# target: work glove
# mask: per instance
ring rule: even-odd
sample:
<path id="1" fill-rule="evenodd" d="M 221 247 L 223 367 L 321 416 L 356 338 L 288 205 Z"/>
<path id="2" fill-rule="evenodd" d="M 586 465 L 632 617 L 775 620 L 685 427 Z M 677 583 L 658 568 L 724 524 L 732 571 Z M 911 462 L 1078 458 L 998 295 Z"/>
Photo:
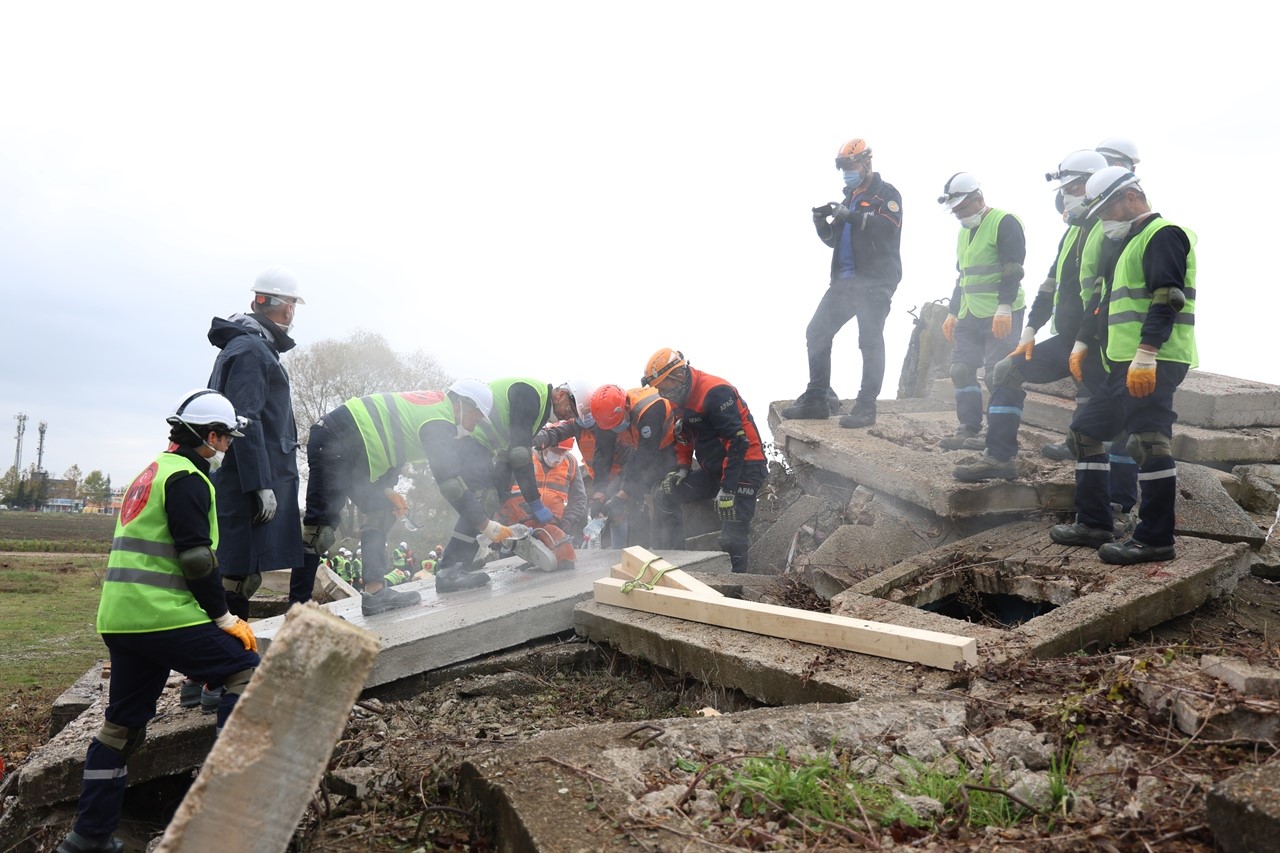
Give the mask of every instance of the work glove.
<path id="1" fill-rule="evenodd" d="M 404 518 L 407 514 L 407 503 L 404 497 L 390 488 L 387 488 L 384 493 L 393 507 L 392 511 L 395 518 L 398 519 Z"/>
<path id="2" fill-rule="evenodd" d="M 494 520 L 488 520 L 482 529 L 481 533 L 496 544 L 500 544 L 504 542 L 513 535 L 512 529 Z"/>
<path id="3" fill-rule="evenodd" d="M 1157 353 L 1139 347 L 1129 366 L 1126 382 L 1130 394 L 1136 398 L 1141 398 L 1149 395 L 1155 391 L 1156 382 Z"/>
<path id="4" fill-rule="evenodd" d="M 689 469 L 682 466 L 676 470 L 669 472 L 662 481 L 661 486 L 662 490 L 667 496 L 671 496 L 674 492 L 689 474 Z"/>
<path id="5" fill-rule="evenodd" d="M 1011 305 L 1005 304 L 999 304 L 992 320 L 992 336 L 998 340 L 1007 337 L 1012 331 Z"/>
<path id="6" fill-rule="evenodd" d="M 813 218 L 815 225 L 825 224 L 832 213 L 833 204 L 829 203 L 821 206 L 812 208 Z"/>
<path id="7" fill-rule="evenodd" d="M 601 512 L 607 517 L 611 519 L 621 520 L 625 513 L 626 497 L 624 492 L 620 492 L 605 502 Z"/>
<path id="8" fill-rule="evenodd" d="M 853 215 L 849 209 L 843 203 L 833 203 L 831 211 L 831 215 L 835 221 L 843 223 L 851 221 Z"/>
<path id="9" fill-rule="evenodd" d="M 273 489 L 257 489 L 254 494 L 255 513 L 252 520 L 253 524 L 261 525 L 271 521 L 275 516 L 278 505 Z"/>
<path id="10" fill-rule="evenodd" d="M 545 525 L 551 523 L 554 519 L 553 515 L 540 498 L 527 503 L 531 514 L 537 523 Z"/>
<path id="11" fill-rule="evenodd" d="M 1036 329 L 1026 327 L 1022 332 L 1018 346 L 1015 349 L 1008 357 L 1014 358 L 1022 354 L 1027 362 L 1032 359 L 1035 343 Z"/>
<path id="12" fill-rule="evenodd" d="M 549 436 L 546 430 L 543 429 L 536 432 L 532 438 L 531 447 L 535 449 L 545 449 L 549 443 Z"/>
<path id="13" fill-rule="evenodd" d="M 607 502 L 606 495 L 602 492 L 597 492 L 593 494 L 589 504 L 589 516 L 594 517 L 602 513 Z"/>
<path id="14" fill-rule="evenodd" d="M 733 493 L 722 488 L 718 492 L 716 498 L 716 505 L 717 513 L 722 521 L 736 521 L 735 501 L 735 497 Z"/>
<path id="15" fill-rule="evenodd" d="M 1084 360 L 1088 353 L 1088 344 L 1081 341 L 1075 341 L 1069 357 L 1069 365 L 1070 373 L 1077 382 L 1083 382 L 1083 366 Z"/>
<path id="16" fill-rule="evenodd" d="M 948 342 L 954 343 L 954 329 L 957 322 L 957 318 L 955 314 L 948 314 L 942 325 L 942 333 Z"/>
<path id="17" fill-rule="evenodd" d="M 258 651 L 258 643 L 248 622 L 229 612 L 220 617 L 214 622 L 219 628 L 241 642 L 246 650 L 256 652 Z"/>

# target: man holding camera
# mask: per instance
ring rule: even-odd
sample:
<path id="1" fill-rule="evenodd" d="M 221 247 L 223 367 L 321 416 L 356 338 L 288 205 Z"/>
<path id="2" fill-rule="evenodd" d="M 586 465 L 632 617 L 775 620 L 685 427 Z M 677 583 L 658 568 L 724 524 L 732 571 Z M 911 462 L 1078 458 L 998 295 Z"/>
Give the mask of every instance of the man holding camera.
<path id="1" fill-rule="evenodd" d="M 901 194 L 872 169 L 871 151 L 864 139 L 855 138 L 841 146 L 834 165 L 842 172 L 845 188 L 842 202 L 813 207 L 813 219 L 819 238 L 833 250 L 830 283 L 806 331 L 810 378 L 807 388 L 793 404 L 781 411 L 784 418 L 825 419 L 840 412 L 839 398 L 830 388 L 833 337 L 851 318 L 857 316 L 862 359 L 862 383 L 852 410 L 839 421 L 842 428 L 868 427 L 876 422 L 876 400 L 881 390 L 885 368 L 884 325 L 889 312 L 892 295 L 901 278 L 900 235 L 902 212 Z"/>

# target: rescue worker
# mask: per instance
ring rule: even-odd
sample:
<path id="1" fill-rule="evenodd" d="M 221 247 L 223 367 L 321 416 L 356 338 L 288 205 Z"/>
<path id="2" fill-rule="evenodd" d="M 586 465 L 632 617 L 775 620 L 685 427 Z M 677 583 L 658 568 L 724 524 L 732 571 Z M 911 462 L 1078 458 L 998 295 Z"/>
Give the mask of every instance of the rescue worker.
<path id="1" fill-rule="evenodd" d="M 619 548 L 637 544 L 658 548 L 683 548 L 683 525 L 674 518 L 683 509 L 669 501 L 661 501 L 651 517 L 649 506 L 654 491 L 668 474 L 677 469 L 675 443 L 675 411 L 670 401 L 662 398 L 655 388 L 642 387 L 625 391 L 617 385 L 603 385 L 591 397 L 592 416 L 599 427 L 615 433 L 631 451 L 622 465 L 621 475 L 603 507 L 612 534 L 617 519 L 627 523 L 622 536 L 611 540 L 610 547 Z"/>
<path id="2" fill-rule="evenodd" d="M 938 446 L 944 449 L 984 449 L 985 444 L 979 436 L 983 418 L 981 389 L 977 382 L 977 368 L 984 367 L 984 380 L 990 390 L 995 364 L 1018 346 L 1025 300 L 1021 284 L 1025 254 L 1025 235 L 1018 217 L 987 206 L 978 180 L 968 172 L 958 172 L 948 179 L 938 200 L 957 218 L 962 226 L 957 239 L 957 281 L 950 300 L 950 311 L 943 325 L 943 334 L 952 344 L 951 377 L 955 388 L 958 425 L 956 433 L 942 439 Z"/>
<path id="3" fill-rule="evenodd" d="M 471 432 L 490 414 L 493 403 L 489 386 L 476 380 L 464 379 L 454 382 L 445 392 L 421 391 L 381 393 L 351 399 L 323 417 L 311 430 L 308 446 L 309 479 L 303 532 L 307 559 L 316 563 L 333 545 L 340 513 L 350 498 L 361 512 L 360 547 L 369 546 L 369 561 L 362 566 L 362 613 L 371 615 L 417 603 L 421 598 L 417 591 L 398 592 L 385 587 L 387 564 L 386 534 L 404 508 L 393 488 L 404 464 L 426 461 L 444 497 L 459 513 L 468 530 L 483 531 L 497 542 L 510 537 L 510 530 L 486 518 L 476 496 L 462 479 L 464 461 L 458 431 Z M 437 589 L 443 591 L 450 586 L 447 579 L 438 575 Z"/>
<path id="4" fill-rule="evenodd" d="M 882 388 L 885 365 L 884 325 L 889 313 L 892 296 L 902 277 L 900 250 L 902 203 L 900 192 L 872 169 L 872 151 L 863 139 L 855 138 L 845 143 L 838 152 L 834 165 L 843 173 L 844 193 L 842 201 L 813 208 L 813 221 L 820 240 L 833 250 L 829 284 L 806 330 L 809 371 L 809 385 L 792 406 L 782 409 L 781 417 L 824 419 L 840 412 L 840 400 L 830 386 L 832 348 L 835 335 L 855 316 L 858 322 L 858 343 L 863 359 L 861 385 L 853 408 L 839 422 L 843 428 L 868 427 L 876 422 L 876 400 Z"/>
<path id="5" fill-rule="evenodd" d="M 1136 175 L 1122 166 L 1110 166 L 1095 173 L 1086 181 L 1085 200 L 1108 240 L 1101 270 L 1103 282 L 1092 299 L 1070 358 L 1071 370 L 1079 379 L 1087 353 L 1096 346 L 1105 358 L 1106 379 L 1072 420 L 1069 436 L 1077 457 L 1075 503 L 1077 522 L 1053 526 L 1049 535 L 1056 544 L 1096 547 L 1104 563 L 1128 564 L 1175 559 L 1176 464 L 1172 454 L 1173 396 L 1189 370 L 1199 363 L 1194 330 L 1196 294 L 1195 235 L 1153 212 Z M 1141 492 L 1137 526 L 1129 540 L 1115 543 L 1108 474 L 1110 465 L 1104 441 L 1123 428 L 1131 435 L 1126 447 L 1137 462 Z"/>
<path id="6" fill-rule="evenodd" d="M 514 479 L 536 525 L 551 523 L 553 516 L 541 497 L 533 465 L 534 434 L 551 418 L 553 411 L 564 412 L 563 418 L 576 415 L 574 400 L 566 385 L 554 387 L 530 378 L 504 378 L 488 383 L 492 398 L 492 409 L 488 418 L 480 422 L 471 436 L 460 441 L 462 458 L 460 482 L 480 493 L 493 488 L 500 500 L 508 494 Z M 494 544 L 511 537 L 510 530 L 494 521 L 503 531 L 501 540 L 490 534 L 474 519 L 464 515 L 459 518 L 441 557 L 436 584 L 437 591 L 452 591 L 486 585 L 491 578 L 475 564 L 480 545 L 475 537 L 482 532 Z"/>
<path id="7" fill-rule="evenodd" d="M 392 551 L 391 564 L 393 569 L 405 570 L 412 563 L 409 563 L 409 554 L 408 547 L 406 542 L 402 542 Z"/>
<path id="8" fill-rule="evenodd" d="M 1096 146 L 1096 151 L 1104 156 L 1109 166 L 1122 166 L 1129 171 L 1136 171 L 1136 166 L 1140 161 L 1136 144 L 1131 140 L 1125 137 L 1116 136 L 1105 139 Z"/>
<path id="9" fill-rule="evenodd" d="M 1055 188 L 1063 200 L 1064 215 L 1070 223 L 1060 241 L 1056 258 L 1038 291 L 1016 349 L 996 364 L 991 374 L 991 396 L 987 414 L 988 426 L 983 456 L 975 463 L 956 465 L 953 477 L 965 482 L 1018 478 L 1015 463 L 1025 393 L 1023 382 L 1042 384 L 1071 376 L 1068 360 L 1083 318 L 1082 284 L 1080 273 L 1083 251 L 1097 220 L 1082 215 L 1086 180 L 1107 165 L 1102 155 L 1089 149 L 1071 152 L 1047 178 L 1059 182 Z M 1051 318 L 1055 334 L 1039 344 L 1035 340 L 1036 332 Z M 1103 373 L 1100 359 L 1089 362 L 1092 369 L 1088 384 L 1094 386 Z M 1085 301 L 1092 295 L 1092 279 L 1083 295 Z"/>
<path id="10" fill-rule="evenodd" d="M 258 665 L 257 642 L 248 623 L 229 612 L 216 558 L 219 534 L 214 488 L 208 476 L 247 424 L 227 398 L 207 388 L 186 393 L 168 418 L 170 445 L 133 480 L 126 492 L 116 526 L 95 624 L 110 654 L 111 675 L 104 723 L 87 748 L 81 795 L 72 832 L 58 846 L 59 853 L 123 850 L 123 844 L 113 837 L 120 818 L 126 786 L 128 758 L 141 744 L 172 669 L 212 686 L 226 687 L 218 702 L 216 728 L 220 731 Z"/>
<path id="11" fill-rule="evenodd" d="M 433 575 L 438 557 L 436 552 L 432 550 L 427 558 L 422 559 L 419 570 L 413 576 L 415 580 L 422 580 Z"/>
<path id="12" fill-rule="evenodd" d="M 304 571 L 298 502 L 299 476 L 296 457 L 298 442 L 289 378 L 279 358 L 296 346 L 290 335 L 297 305 L 304 304 L 296 277 L 284 267 L 272 266 L 263 271 L 253 284 L 250 312 L 231 315 L 228 319 L 213 318 L 207 339 L 219 349 L 208 385 L 226 396 L 240 414 L 252 421 L 243 439 L 231 447 L 215 481 L 221 537 L 218 556 L 231 610 L 242 618 L 248 618 L 248 601 L 261 583 L 261 571 L 291 568 L 289 602 L 305 602 L 311 599 L 315 574 Z"/>
<path id="13" fill-rule="evenodd" d="M 721 521 L 720 548 L 730 555 L 732 572 L 746 572 L 750 529 L 758 492 L 767 478 L 767 465 L 759 433 L 749 410 L 734 386 L 722 379 L 691 367 L 680 351 L 662 347 L 647 362 L 641 385 L 655 388 L 662 397 L 680 409 L 682 426 L 677 438 L 677 468 L 662 479 L 663 498 L 679 508 L 685 504 L 713 497 Z M 701 469 L 690 473 L 695 456 Z"/>
<path id="14" fill-rule="evenodd" d="M 533 455 L 536 481 L 545 504 L 552 514 L 551 523 L 564 531 L 580 528 L 586 519 L 587 501 L 580 461 L 569 452 L 573 447 L 574 439 L 568 438 L 553 446 L 535 449 Z M 527 523 L 530 518 L 518 485 L 513 485 L 509 490 L 507 516 L 520 518 L 521 523 Z"/>

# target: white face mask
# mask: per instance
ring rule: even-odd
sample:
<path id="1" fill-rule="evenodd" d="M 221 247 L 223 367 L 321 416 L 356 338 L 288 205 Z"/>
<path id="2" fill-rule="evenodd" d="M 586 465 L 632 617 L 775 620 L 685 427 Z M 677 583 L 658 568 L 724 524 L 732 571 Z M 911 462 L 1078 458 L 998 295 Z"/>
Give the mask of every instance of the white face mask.
<path id="1" fill-rule="evenodd" d="M 1084 199 L 1083 195 L 1077 196 L 1063 193 L 1063 214 L 1069 214 L 1075 211 L 1084 205 Z"/>
<path id="2" fill-rule="evenodd" d="M 215 449 L 205 441 L 204 446 L 214 451 L 214 455 L 208 458 L 209 468 L 210 473 L 217 471 L 221 466 L 225 457 L 225 452 L 215 450 Z"/>
<path id="3" fill-rule="evenodd" d="M 1101 223 L 1105 236 L 1109 239 L 1117 241 L 1124 239 L 1129 232 L 1132 225 L 1132 220 L 1116 221 L 1103 220 Z"/>
<path id="4" fill-rule="evenodd" d="M 960 218 L 960 224 L 966 228 L 975 228 L 982 222 L 982 211 L 974 214 Z"/>
<path id="5" fill-rule="evenodd" d="M 545 451 L 543 455 L 543 461 L 545 466 L 549 469 L 554 468 L 560 464 L 565 457 L 564 451 Z"/>

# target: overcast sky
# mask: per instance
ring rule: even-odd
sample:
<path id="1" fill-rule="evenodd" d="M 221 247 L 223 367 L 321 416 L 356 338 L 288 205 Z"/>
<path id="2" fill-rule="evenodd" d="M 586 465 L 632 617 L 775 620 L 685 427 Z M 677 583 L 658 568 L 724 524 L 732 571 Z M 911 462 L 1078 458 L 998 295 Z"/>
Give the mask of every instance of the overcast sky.
<path id="1" fill-rule="evenodd" d="M 362 327 L 380 331 L 399 350 L 426 349 L 454 375 L 589 379 L 634 386 L 651 351 L 680 347 L 695 365 L 737 383 L 763 429 L 769 401 L 797 396 L 808 380 L 803 331 L 826 285 L 831 252 L 814 236 L 809 208 L 840 197 L 834 152 L 853 135 L 870 141 L 876 169 L 904 195 L 903 275 L 887 328 L 889 369 L 883 396 L 893 397 L 912 322 L 907 310 L 951 293 L 957 223 L 934 202 L 946 178 L 962 169 L 979 176 L 990 204 L 1020 215 L 1028 232 L 1028 295 L 1050 266 L 1062 228 L 1045 175 L 1069 152 L 1123 134 L 1140 146 L 1139 176 L 1156 210 L 1199 234 L 1197 326 L 1203 370 L 1280 384 L 1269 204 L 1277 178 L 1277 69 L 1270 32 L 1244 4 L 1112 3 L 473 3 L 255 4 L 6 4 L 0 27 L 0 266 L 5 322 L 0 351 L 0 465 L 11 465 L 16 412 L 29 415 L 23 464 L 35 461 L 37 422 L 48 421 L 45 469 L 102 469 L 122 486 L 164 442 L 166 414 L 185 390 L 205 384 L 216 353 L 205 338 L 211 317 L 245 310 L 256 273 L 277 262 L 299 275 L 307 302 L 295 319 L 300 347 Z M 836 339 L 834 387 L 849 399 L 861 374 L 854 323 Z"/>

